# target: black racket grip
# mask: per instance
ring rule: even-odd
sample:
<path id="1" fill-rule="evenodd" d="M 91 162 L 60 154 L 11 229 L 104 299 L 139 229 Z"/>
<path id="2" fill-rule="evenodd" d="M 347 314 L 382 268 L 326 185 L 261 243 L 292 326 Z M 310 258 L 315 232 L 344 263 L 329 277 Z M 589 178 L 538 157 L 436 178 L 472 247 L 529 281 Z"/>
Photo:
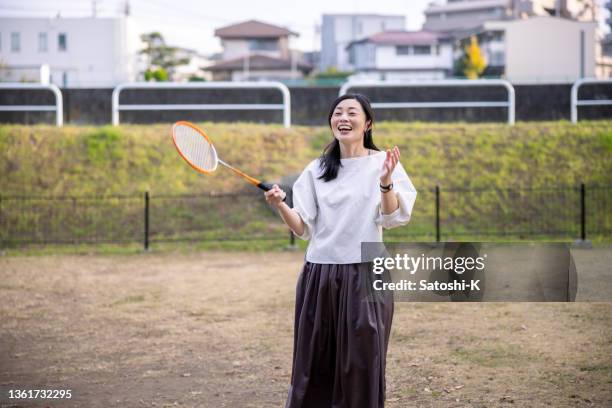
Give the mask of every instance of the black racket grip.
<path id="1" fill-rule="evenodd" d="M 259 188 L 263 190 L 264 191 L 268 191 L 272 189 L 273 187 L 273 185 L 269 183 L 261 182 L 256 186 Z M 286 197 L 287 199 L 286 195 L 283 199 L 283 202 L 286 201 Z"/>

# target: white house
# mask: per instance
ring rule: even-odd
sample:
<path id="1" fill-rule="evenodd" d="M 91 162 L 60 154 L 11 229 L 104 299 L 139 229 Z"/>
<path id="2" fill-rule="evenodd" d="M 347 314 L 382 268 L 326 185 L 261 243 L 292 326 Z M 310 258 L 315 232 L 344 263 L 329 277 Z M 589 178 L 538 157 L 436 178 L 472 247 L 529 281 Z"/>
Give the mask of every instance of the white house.
<path id="1" fill-rule="evenodd" d="M 385 31 L 351 43 L 348 47 L 351 63 L 357 73 L 351 79 L 402 80 L 429 80 L 446 78 L 452 74 L 453 62 L 453 45 L 451 39 L 442 34 L 426 31 Z"/>
<path id="2" fill-rule="evenodd" d="M 347 48 L 351 43 L 373 35 L 380 32 L 392 30 L 405 30 L 405 16 L 389 15 L 363 14 L 324 14 L 322 18 L 321 39 L 320 70 L 323 71 L 333 67 L 340 71 L 350 71 L 354 68 L 349 59 Z"/>
<path id="3" fill-rule="evenodd" d="M 140 72 L 138 51 L 140 47 L 139 35 L 133 28 L 130 17 L 123 16 L 114 18 L 14 18 L 4 17 L 0 18 L 0 81 L 40 81 L 39 66 L 46 64 L 50 69 L 50 82 L 62 87 L 108 87 L 123 82 L 136 80 Z"/>

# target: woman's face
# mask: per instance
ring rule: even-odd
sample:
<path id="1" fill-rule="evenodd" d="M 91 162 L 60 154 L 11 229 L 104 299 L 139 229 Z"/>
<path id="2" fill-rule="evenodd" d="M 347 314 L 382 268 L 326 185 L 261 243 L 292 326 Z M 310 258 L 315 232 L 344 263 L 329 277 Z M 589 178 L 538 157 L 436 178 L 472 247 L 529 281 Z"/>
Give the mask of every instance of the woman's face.
<path id="1" fill-rule="evenodd" d="M 354 99 L 345 99 L 336 106 L 331 117 L 331 127 L 335 138 L 344 143 L 352 143 L 363 140 L 365 131 L 369 129 L 370 121 L 366 119 L 366 115 L 360 103 Z"/>

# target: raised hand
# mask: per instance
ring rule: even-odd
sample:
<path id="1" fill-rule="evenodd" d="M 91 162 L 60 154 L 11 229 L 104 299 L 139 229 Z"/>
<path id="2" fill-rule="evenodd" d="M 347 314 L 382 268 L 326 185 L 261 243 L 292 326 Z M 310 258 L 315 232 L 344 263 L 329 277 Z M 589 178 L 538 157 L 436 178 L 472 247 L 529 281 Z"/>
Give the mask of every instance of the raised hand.
<path id="1" fill-rule="evenodd" d="M 392 181 L 391 176 L 396 166 L 399 161 L 400 155 L 399 147 L 395 146 L 392 150 L 387 149 L 386 153 L 386 157 L 382 167 L 380 177 L 380 181 L 382 185 L 389 185 Z"/>

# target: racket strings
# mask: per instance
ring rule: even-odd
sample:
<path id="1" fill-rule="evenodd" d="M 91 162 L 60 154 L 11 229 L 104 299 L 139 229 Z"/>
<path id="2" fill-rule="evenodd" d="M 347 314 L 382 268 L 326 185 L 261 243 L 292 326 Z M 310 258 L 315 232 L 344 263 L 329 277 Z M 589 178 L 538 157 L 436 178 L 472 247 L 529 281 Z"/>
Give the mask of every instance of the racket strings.
<path id="1" fill-rule="evenodd" d="M 180 125 L 175 128 L 175 140 L 179 149 L 187 160 L 193 165 L 205 171 L 213 171 L 217 165 L 217 158 L 216 153 L 212 145 L 198 132 L 189 126 Z"/>

